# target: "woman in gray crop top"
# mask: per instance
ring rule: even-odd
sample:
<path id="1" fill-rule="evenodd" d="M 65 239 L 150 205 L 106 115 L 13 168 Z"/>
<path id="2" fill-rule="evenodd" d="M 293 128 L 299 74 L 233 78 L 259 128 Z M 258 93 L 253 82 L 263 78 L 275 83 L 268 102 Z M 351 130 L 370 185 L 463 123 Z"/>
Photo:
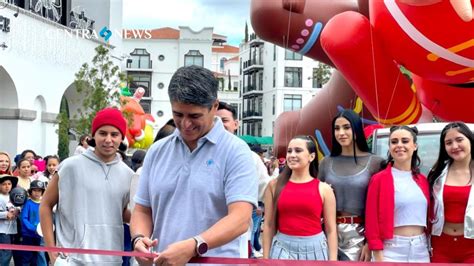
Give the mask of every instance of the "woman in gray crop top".
<path id="1" fill-rule="evenodd" d="M 359 116 L 352 110 L 347 109 L 342 111 L 333 119 L 332 126 L 332 146 L 331 155 L 323 159 L 320 164 L 319 179 L 330 184 L 334 190 L 336 197 L 338 240 L 338 259 L 346 261 L 370 261 L 370 252 L 365 242 L 364 231 L 364 223 L 366 196 L 368 184 L 371 176 L 379 171 L 383 158 L 370 154 L 366 139 L 364 135 L 362 122 Z"/>

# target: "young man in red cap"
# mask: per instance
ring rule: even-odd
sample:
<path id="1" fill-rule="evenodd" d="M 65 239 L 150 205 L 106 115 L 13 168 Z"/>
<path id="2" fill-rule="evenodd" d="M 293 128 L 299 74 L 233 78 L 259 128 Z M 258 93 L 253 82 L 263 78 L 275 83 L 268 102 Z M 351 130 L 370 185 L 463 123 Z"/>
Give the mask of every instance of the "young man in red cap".
<path id="1" fill-rule="evenodd" d="M 92 123 L 92 138 L 90 145 L 95 147 L 94 151 L 90 149 L 79 155 L 71 157 L 63 161 L 50 183 L 43 197 L 40 208 L 41 229 L 42 229 L 46 246 L 51 247 L 116 250 L 121 251 L 123 247 L 123 222 L 128 222 L 131 213 L 127 210 L 130 185 L 133 171 L 123 163 L 121 158 L 117 151 L 125 136 L 126 126 L 126 121 L 119 110 L 112 108 L 105 108 L 97 113 Z M 86 265 L 90 264 L 105 265 L 122 265 L 122 257 L 73 254 L 60 254 L 61 259 L 67 258 L 69 265 Z M 56 237 L 56 243 L 53 231 L 52 209 L 57 203 L 57 209 L 55 217 Z M 58 257 L 58 253 L 50 253 L 53 264 Z"/>

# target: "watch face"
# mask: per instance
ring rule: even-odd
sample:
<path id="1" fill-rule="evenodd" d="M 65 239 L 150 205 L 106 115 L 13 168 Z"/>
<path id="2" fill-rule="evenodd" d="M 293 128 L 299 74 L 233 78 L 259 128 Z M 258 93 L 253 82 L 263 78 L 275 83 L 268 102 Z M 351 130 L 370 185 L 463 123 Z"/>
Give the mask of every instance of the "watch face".
<path id="1" fill-rule="evenodd" d="M 198 254 L 201 255 L 205 254 L 208 251 L 208 247 L 207 243 L 203 242 L 199 244 L 198 249 Z"/>

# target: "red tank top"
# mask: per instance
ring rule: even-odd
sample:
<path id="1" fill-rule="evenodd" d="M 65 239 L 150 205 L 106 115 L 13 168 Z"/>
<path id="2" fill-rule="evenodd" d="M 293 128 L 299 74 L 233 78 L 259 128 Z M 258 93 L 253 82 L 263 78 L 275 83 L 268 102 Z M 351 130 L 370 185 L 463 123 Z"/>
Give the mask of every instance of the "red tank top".
<path id="1" fill-rule="evenodd" d="M 278 213 L 278 229 L 281 233 L 293 236 L 309 236 L 317 234 L 321 232 L 321 218 L 323 206 L 322 205 L 322 199 L 319 192 L 319 180 L 315 178 L 314 180 L 304 183 L 294 183 L 289 181 L 281 191 L 277 205 Z"/>
<path id="2" fill-rule="evenodd" d="M 469 193 L 470 195 L 471 186 L 451 186 L 445 184 L 443 194 L 444 207 L 445 217 L 445 222 L 456 223 L 464 223 L 465 211 L 468 203 Z"/>

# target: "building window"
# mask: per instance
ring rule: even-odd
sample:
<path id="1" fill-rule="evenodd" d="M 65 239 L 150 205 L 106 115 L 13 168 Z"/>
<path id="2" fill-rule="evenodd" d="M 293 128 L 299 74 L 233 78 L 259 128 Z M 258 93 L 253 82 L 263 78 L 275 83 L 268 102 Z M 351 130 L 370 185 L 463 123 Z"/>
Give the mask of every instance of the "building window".
<path id="1" fill-rule="evenodd" d="M 284 111 L 292 111 L 301 109 L 302 105 L 302 96 L 298 94 L 285 94 L 284 97 Z"/>
<path id="2" fill-rule="evenodd" d="M 129 72 L 127 73 L 129 80 L 130 78 L 131 82 L 129 85 L 130 90 L 132 94 L 133 94 L 138 87 L 141 87 L 145 89 L 145 92 L 144 97 L 151 97 L 151 92 L 150 88 L 151 80 L 151 73 L 141 72 Z"/>
<path id="3" fill-rule="evenodd" d="M 238 91 L 239 82 L 235 81 L 233 83 L 233 89 L 234 91 Z"/>
<path id="4" fill-rule="evenodd" d="M 277 87 L 276 86 L 276 69 L 277 68 L 273 67 L 273 88 Z"/>
<path id="5" fill-rule="evenodd" d="M 242 59 L 241 57 L 239 61 L 240 67 L 239 72 L 240 70 L 240 75 L 242 75 Z"/>
<path id="6" fill-rule="evenodd" d="M 186 54 L 185 55 L 184 66 L 188 66 L 195 65 L 203 67 L 203 60 L 204 56 L 197 50 L 191 50 Z"/>
<path id="7" fill-rule="evenodd" d="M 285 67 L 285 87 L 302 87 L 302 68 L 300 67 Z"/>
<path id="8" fill-rule="evenodd" d="M 275 44 L 274 43 L 273 50 L 273 61 L 276 61 L 276 50 L 277 48 Z"/>
<path id="9" fill-rule="evenodd" d="M 274 93 L 272 96 L 272 114 L 275 115 L 276 101 L 276 97 Z"/>
<path id="10" fill-rule="evenodd" d="M 302 60 L 302 55 L 295 52 L 289 50 L 285 50 L 285 60 Z"/>
<path id="11" fill-rule="evenodd" d="M 221 72 L 224 72 L 224 64 L 227 59 L 224 57 L 220 59 L 220 68 Z"/>
<path id="12" fill-rule="evenodd" d="M 127 60 L 127 68 L 144 69 L 148 69 L 152 68 L 152 62 L 150 59 L 150 54 L 145 50 L 147 49 L 135 49 L 130 55 L 131 58 Z"/>

